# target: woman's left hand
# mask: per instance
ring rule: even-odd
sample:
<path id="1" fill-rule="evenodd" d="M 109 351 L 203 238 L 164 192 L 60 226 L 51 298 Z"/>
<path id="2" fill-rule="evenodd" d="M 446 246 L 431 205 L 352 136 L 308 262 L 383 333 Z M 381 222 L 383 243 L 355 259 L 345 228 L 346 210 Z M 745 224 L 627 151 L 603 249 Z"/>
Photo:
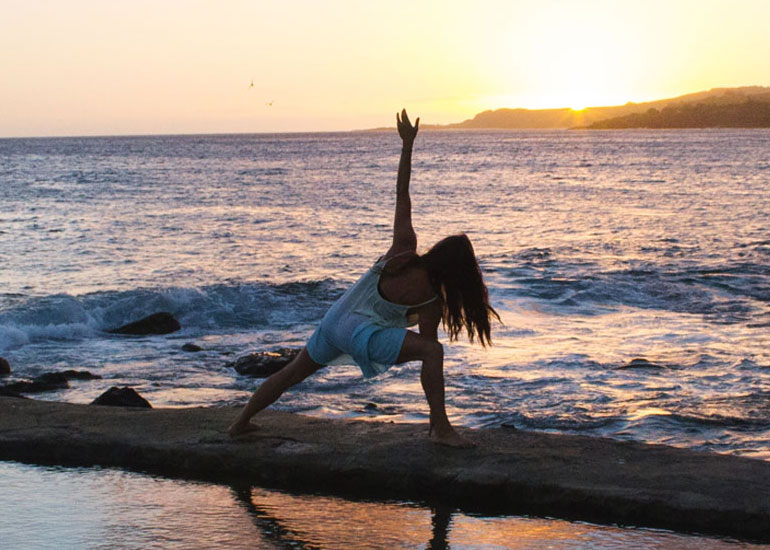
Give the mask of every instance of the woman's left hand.
<path id="1" fill-rule="evenodd" d="M 397 121 L 397 128 L 404 144 L 411 146 L 413 143 L 418 131 L 420 118 L 417 118 L 414 125 L 411 124 L 404 108 L 401 113 L 396 113 Z"/>

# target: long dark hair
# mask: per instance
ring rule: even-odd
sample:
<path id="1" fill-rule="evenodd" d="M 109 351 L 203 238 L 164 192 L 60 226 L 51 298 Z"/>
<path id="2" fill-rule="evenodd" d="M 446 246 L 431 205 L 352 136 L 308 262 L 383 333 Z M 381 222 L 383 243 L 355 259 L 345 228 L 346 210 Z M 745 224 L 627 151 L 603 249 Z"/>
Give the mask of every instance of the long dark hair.
<path id="1" fill-rule="evenodd" d="M 457 340 L 461 332 L 465 331 L 471 343 L 476 339 L 484 346 L 491 345 L 491 321 L 493 317 L 500 321 L 498 313 L 490 306 L 488 292 L 470 240 L 464 233 L 447 237 L 438 242 L 427 252 L 418 258 L 427 271 L 432 285 L 442 300 L 443 305 L 442 320 L 443 326 L 451 341 Z"/>

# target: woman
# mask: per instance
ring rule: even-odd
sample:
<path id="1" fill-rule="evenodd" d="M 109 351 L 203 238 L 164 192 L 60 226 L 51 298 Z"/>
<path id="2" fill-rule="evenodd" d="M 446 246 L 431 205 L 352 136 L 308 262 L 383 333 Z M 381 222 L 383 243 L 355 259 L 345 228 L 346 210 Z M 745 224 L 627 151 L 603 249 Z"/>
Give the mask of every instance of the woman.
<path id="1" fill-rule="evenodd" d="M 490 320 L 498 315 L 489 304 L 488 295 L 470 240 L 464 235 L 450 236 L 437 243 L 424 255 L 416 254 L 417 240 L 412 224 L 409 190 L 412 148 L 419 126 L 419 117 L 413 127 L 404 109 L 397 117 L 397 127 L 403 144 L 398 171 L 393 241 L 389 250 L 328 311 L 307 345 L 293 361 L 269 378 L 260 386 L 228 431 L 233 438 L 258 429 L 249 419 L 279 398 L 283 392 L 328 364 L 353 359 L 367 377 L 375 376 L 394 364 L 418 360 L 422 362 L 421 381 L 430 409 L 430 439 L 436 443 L 456 447 L 473 446 L 453 429 L 446 415 L 444 398 L 443 351 L 437 332 L 441 322 L 452 341 L 465 331 L 471 342 L 477 340 L 484 346 L 490 344 Z M 416 322 L 420 333 L 406 329 Z"/>

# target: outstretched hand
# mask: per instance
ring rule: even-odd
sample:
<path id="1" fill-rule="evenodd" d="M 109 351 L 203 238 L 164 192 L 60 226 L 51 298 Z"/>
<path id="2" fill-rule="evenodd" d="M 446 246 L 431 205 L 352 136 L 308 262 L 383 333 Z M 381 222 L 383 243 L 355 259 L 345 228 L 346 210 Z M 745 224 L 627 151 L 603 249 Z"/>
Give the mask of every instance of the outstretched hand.
<path id="1" fill-rule="evenodd" d="M 417 118 L 414 125 L 411 124 L 405 109 L 402 109 L 402 112 L 396 114 L 397 122 L 397 128 L 404 144 L 411 146 L 413 143 L 418 131 L 420 118 Z"/>

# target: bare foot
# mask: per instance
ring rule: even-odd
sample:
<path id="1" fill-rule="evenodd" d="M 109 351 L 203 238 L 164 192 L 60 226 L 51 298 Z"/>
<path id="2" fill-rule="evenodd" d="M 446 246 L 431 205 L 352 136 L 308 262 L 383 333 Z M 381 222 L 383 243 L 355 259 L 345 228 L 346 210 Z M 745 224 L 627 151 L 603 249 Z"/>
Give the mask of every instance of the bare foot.
<path id="1" fill-rule="evenodd" d="M 228 433 L 231 438 L 236 438 L 259 430 L 261 428 L 257 425 L 249 422 L 243 424 L 236 422 L 231 425 L 228 429 Z"/>
<path id="2" fill-rule="evenodd" d="M 438 430 L 433 430 L 429 437 L 432 442 L 441 445 L 456 448 L 472 448 L 476 447 L 476 444 L 469 440 L 459 435 L 453 428 L 441 434 Z"/>

